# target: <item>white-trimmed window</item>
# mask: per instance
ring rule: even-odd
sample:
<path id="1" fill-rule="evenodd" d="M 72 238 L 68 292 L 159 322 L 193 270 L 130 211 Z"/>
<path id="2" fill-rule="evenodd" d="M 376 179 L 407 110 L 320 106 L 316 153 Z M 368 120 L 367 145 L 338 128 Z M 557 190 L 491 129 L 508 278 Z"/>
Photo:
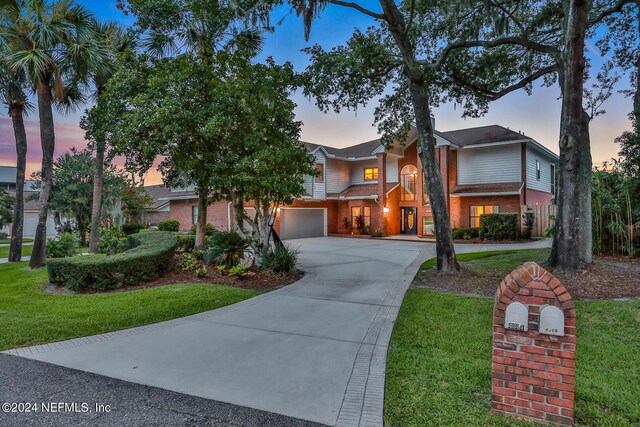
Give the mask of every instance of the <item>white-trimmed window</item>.
<path id="1" fill-rule="evenodd" d="M 470 216 L 469 227 L 480 227 L 480 216 L 484 214 L 499 213 L 499 205 L 470 205 Z"/>
<path id="2" fill-rule="evenodd" d="M 364 179 L 365 181 L 378 180 L 379 170 L 377 167 L 367 167 L 369 168 L 364 168 Z"/>
<path id="3" fill-rule="evenodd" d="M 540 181 L 541 177 L 541 170 L 540 161 L 538 160 L 536 160 L 536 180 Z"/>
<path id="4" fill-rule="evenodd" d="M 315 180 L 316 183 L 323 183 L 324 181 L 324 164 L 322 163 L 316 163 L 315 166 L 316 173 Z"/>
<path id="5" fill-rule="evenodd" d="M 197 224 L 198 220 L 198 206 L 196 205 L 197 206 L 192 206 L 192 224 Z"/>

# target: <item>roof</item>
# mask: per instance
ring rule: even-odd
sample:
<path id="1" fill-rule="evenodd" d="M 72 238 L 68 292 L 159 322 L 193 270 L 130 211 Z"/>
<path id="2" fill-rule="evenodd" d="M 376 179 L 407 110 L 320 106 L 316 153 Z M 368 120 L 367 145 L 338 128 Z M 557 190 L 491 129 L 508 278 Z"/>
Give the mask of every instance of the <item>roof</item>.
<path id="1" fill-rule="evenodd" d="M 348 187 L 340 193 L 327 193 L 327 197 L 332 198 L 353 198 L 374 196 L 378 196 L 378 183 L 373 183 L 371 184 L 355 184 Z M 388 188 L 392 188 L 398 184 L 397 182 L 386 183 Z"/>
<path id="2" fill-rule="evenodd" d="M 460 147 L 492 143 L 531 139 L 533 139 L 523 134 L 498 125 L 485 126 L 444 132 L 436 132 L 440 136 Z"/>
<path id="3" fill-rule="evenodd" d="M 457 185 L 451 189 L 451 195 L 478 195 L 491 193 L 492 194 L 498 193 L 505 194 L 519 194 L 523 186 L 523 182 L 511 182 L 508 183 L 473 184 Z"/>
<path id="4" fill-rule="evenodd" d="M 312 152 L 321 147 L 328 155 L 343 158 L 357 158 L 374 156 L 374 151 L 381 145 L 380 139 L 376 139 L 344 148 L 338 148 L 312 143 L 304 142 L 305 147 L 311 152 Z"/>
<path id="5" fill-rule="evenodd" d="M 170 188 L 168 188 L 163 185 L 152 185 L 143 187 L 144 189 L 153 200 L 153 204 L 147 207 L 147 209 L 153 210 L 161 207 L 167 203 L 167 199 L 161 199 L 169 196 L 173 194 Z"/>
<path id="6" fill-rule="evenodd" d="M 17 171 L 17 167 L 13 166 L 0 166 L 0 183 L 11 183 L 15 184 L 16 182 Z"/>

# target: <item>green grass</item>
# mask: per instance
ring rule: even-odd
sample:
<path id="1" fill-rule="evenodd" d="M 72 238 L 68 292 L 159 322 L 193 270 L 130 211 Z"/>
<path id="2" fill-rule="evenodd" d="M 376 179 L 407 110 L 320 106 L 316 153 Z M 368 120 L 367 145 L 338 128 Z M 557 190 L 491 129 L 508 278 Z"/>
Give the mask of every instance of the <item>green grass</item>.
<path id="1" fill-rule="evenodd" d="M 9 239 L 0 239 L 0 244 L 7 244 L 11 243 L 11 240 Z M 33 241 L 33 239 L 31 238 L 23 238 L 23 243 L 32 243 Z"/>
<path id="2" fill-rule="evenodd" d="M 385 426 L 516 426 L 529 424 L 493 414 L 490 409 L 492 325 L 493 299 L 463 296 L 413 288 L 406 295 L 393 334 L 388 354 L 385 406 Z M 576 301 L 578 343 L 576 359 L 576 424 L 592 426 L 623 426 L 640 425 L 640 308 L 640 299 L 629 301 Z M 476 269 L 488 265 L 497 269 L 512 270 L 524 261 L 546 257 L 544 250 L 532 250 L 459 255 L 463 262 L 473 264 Z M 533 251 L 540 251 L 535 257 Z"/>
<path id="3" fill-rule="evenodd" d="M 33 247 L 32 245 L 28 245 L 28 246 L 23 245 L 22 250 L 22 255 L 25 256 L 30 256 L 32 252 Z M 9 249 L 11 248 L 4 246 L 6 247 L 0 247 L 0 258 L 8 258 L 9 256 Z M 81 248 L 77 248 L 77 253 L 84 253 L 88 252 L 88 247 L 79 247 Z"/>
<path id="4" fill-rule="evenodd" d="M 202 284 L 182 285 L 172 285 L 132 291 L 85 295 L 54 295 L 43 292 L 40 288 L 47 283 L 46 269 L 30 270 L 25 262 L 10 264 L 0 264 L 0 341 L 0 350 L 68 339 L 76 337 L 102 333 L 152 323 L 188 315 L 225 306 L 258 295 L 255 291 L 223 286 Z"/>
<path id="5" fill-rule="evenodd" d="M 539 249 L 507 250 L 456 254 L 457 259 L 463 268 L 473 269 L 484 268 L 488 268 L 511 271 L 518 266 L 529 261 L 543 262 L 548 257 L 550 250 L 546 248 Z M 426 269 L 436 267 L 436 259 L 432 258 L 421 264 L 421 269 Z"/>

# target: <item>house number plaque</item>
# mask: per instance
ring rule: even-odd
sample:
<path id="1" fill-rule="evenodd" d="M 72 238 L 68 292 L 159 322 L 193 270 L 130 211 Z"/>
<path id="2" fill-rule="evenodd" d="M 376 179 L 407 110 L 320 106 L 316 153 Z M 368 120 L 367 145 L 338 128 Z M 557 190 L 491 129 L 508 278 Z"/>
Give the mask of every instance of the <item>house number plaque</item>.
<path id="1" fill-rule="evenodd" d="M 528 308 L 523 304 L 519 302 L 510 302 L 506 308 L 505 314 L 504 327 L 508 329 L 512 329 L 520 331 L 528 331 Z"/>
<path id="2" fill-rule="evenodd" d="M 543 334 L 560 336 L 564 336 L 564 315 L 562 310 L 556 306 L 548 305 L 543 307 L 540 313 L 539 333 Z"/>

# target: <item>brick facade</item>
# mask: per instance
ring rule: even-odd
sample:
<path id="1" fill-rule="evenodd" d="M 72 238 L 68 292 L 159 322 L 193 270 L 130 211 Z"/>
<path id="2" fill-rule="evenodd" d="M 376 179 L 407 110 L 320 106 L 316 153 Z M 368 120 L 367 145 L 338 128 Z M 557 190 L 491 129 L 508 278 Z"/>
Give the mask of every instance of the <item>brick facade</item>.
<path id="1" fill-rule="evenodd" d="M 522 203 L 528 205 L 552 205 L 552 193 L 543 192 L 538 190 L 529 189 L 525 189 L 525 203 Z"/>
<path id="2" fill-rule="evenodd" d="M 451 224 L 452 228 L 466 228 L 470 226 L 470 206 L 475 205 L 498 205 L 500 213 L 520 213 L 520 195 L 512 196 L 482 196 L 460 197 L 451 197 L 450 213 L 451 219 Z"/>
<path id="3" fill-rule="evenodd" d="M 180 231 L 185 232 L 189 230 L 193 224 L 193 207 L 198 205 L 196 199 L 190 199 L 186 200 L 170 200 L 170 219 L 180 221 Z M 224 231 L 228 230 L 229 222 L 229 207 L 228 202 L 223 200 L 210 204 L 207 209 L 207 223 L 211 224 L 218 230 Z M 233 212 L 231 212 L 232 219 L 233 221 Z"/>
<path id="4" fill-rule="evenodd" d="M 540 423 L 567 426 L 573 425 L 574 407 L 576 333 L 576 314 L 571 297 L 564 286 L 556 278 L 533 262 L 529 262 L 507 275 L 498 288 L 495 298 L 493 326 L 492 383 L 492 407 L 495 411 L 520 418 L 530 419 Z M 559 308 L 564 315 L 564 336 L 540 334 L 540 312 L 547 305 Z M 509 304 L 514 302 L 521 303 L 528 307 L 528 330 L 522 331 L 505 328 L 505 312 Z"/>

